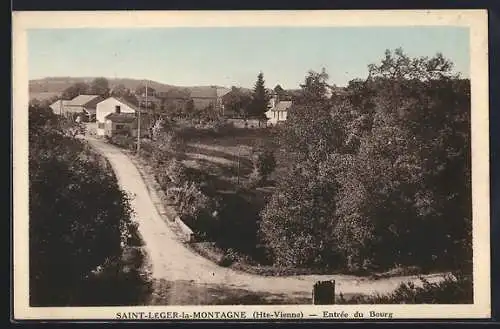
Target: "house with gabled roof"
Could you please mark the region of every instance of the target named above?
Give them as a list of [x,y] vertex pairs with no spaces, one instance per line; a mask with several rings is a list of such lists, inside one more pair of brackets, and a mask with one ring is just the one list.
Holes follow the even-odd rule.
[[99,95],[79,95],[74,98],[66,103],[64,107],[64,113],[69,114],[84,114],[88,117],[89,121],[94,121],[96,114],[96,105],[103,100],[103,97]]
[[273,93],[269,103],[269,109],[265,114],[268,120],[267,122],[269,126],[274,126],[287,120],[288,112],[294,102],[290,98],[281,96],[281,97],[286,99],[282,100],[278,94]]
[[[111,135],[115,132],[122,129],[122,125],[126,125],[131,129],[133,129],[134,125],[137,126],[137,115],[140,110],[141,116],[141,128],[146,127],[141,134],[146,133],[150,118],[146,109],[140,109],[135,105],[122,98],[111,96],[97,104],[96,108],[97,134],[99,136]],[[130,134],[134,134],[132,130]]]
[[70,101],[69,100],[65,100],[59,99],[50,105],[50,107],[55,115],[64,115],[65,113],[65,108]]

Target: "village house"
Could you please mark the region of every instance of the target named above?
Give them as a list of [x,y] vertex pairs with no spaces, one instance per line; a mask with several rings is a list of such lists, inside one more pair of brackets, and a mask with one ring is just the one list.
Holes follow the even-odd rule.
[[[136,135],[137,123],[137,115],[139,112],[139,108],[133,104],[121,98],[111,96],[97,104],[96,112],[97,130],[97,136],[108,136],[118,132],[122,132],[127,129],[131,135]],[[146,110],[144,108],[141,112],[141,130],[144,130],[141,135],[149,133],[148,129],[150,118]],[[113,117],[108,115],[113,114]]]
[[66,116],[73,115],[81,115],[86,117],[86,121],[94,121],[96,116],[96,105],[104,99],[98,95],[79,95],[74,98],[70,100],[59,100],[50,105],[53,111],[57,114]]
[[158,91],[155,96],[156,98],[160,99],[160,112],[166,112],[170,113],[175,112],[180,112],[184,110],[188,101],[190,100],[190,94],[188,90],[180,89],[175,89],[169,88],[171,89]]
[[[138,119],[135,113],[115,113],[117,112],[106,115],[105,119],[104,128],[104,135],[107,137],[112,137],[116,135],[124,135],[128,136],[137,137],[138,132]],[[148,120],[142,120],[144,118],[141,118],[141,131],[140,130],[141,137],[145,137],[149,136],[149,125]]]
[[288,100],[291,98],[286,98],[287,100],[281,100],[279,94],[273,93],[269,103],[269,110],[265,114],[268,120],[267,123],[270,126],[274,126],[287,120],[288,112],[292,105],[292,100]]
[[67,113],[78,113],[85,114],[88,118],[89,121],[94,121],[96,116],[96,105],[104,99],[98,95],[79,95],[68,102],[65,107]]
[[65,106],[68,104],[69,100],[65,100],[59,99],[50,105],[50,107],[55,115],[63,115],[65,112]]

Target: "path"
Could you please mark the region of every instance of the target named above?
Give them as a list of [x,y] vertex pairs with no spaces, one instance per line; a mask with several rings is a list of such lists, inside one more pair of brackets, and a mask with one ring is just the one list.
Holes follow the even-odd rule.
[[[233,289],[244,289],[249,291],[282,294],[289,296],[310,296],[313,284],[319,280],[336,280],[336,292],[347,294],[356,294],[387,293],[392,291],[403,281],[419,281],[416,276],[387,278],[376,280],[346,275],[311,275],[280,277],[269,277],[250,274],[219,266],[190,250],[179,240],[174,232],[174,223],[165,218],[165,213],[157,209],[138,170],[129,157],[118,148],[100,140],[88,138],[89,143],[110,161],[122,189],[130,193],[134,196],[131,202],[139,224],[139,230],[145,242],[152,267],[152,274],[154,278],[183,282],[189,281],[195,284],[208,284],[221,285]],[[431,282],[440,280],[441,276],[437,275],[425,276]]]

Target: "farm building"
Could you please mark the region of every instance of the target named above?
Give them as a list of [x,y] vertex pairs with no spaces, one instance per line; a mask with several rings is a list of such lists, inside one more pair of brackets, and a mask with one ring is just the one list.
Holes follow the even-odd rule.
[[[139,110],[139,108],[123,99],[116,97],[110,97],[97,104],[96,112],[97,128],[97,135],[102,136],[106,135],[106,130],[107,116],[110,114],[127,114],[131,115],[135,118]],[[145,125],[149,120],[146,111],[141,111],[141,115],[143,115],[141,122]],[[122,116],[114,116],[113,118],[124,117]],[[129,119],[124,118],[123,120],[127,121]],[[120,125],[121,123],[116,122],[114,123]]]
[[103,100],[102,96],[96,95],[80,95],[70,100],[58,100],[50,105],[51,108],[55,114],[68,116],[69,115],[83,115],[88,119],[85,121],[92,121],[95,119],[96,109],[96,104]]
[[72,113],[73,114],[84,114],[88,117],[89,121],[95,120],[96,112],[96,105],[104,99],[98,95],[79,95],[66,103],[64,107],[64,112],[68,114]]
[[63,115],[65,112],[65,108],[69,102],[69,100],[62,100],[60,99],[51,104],[50,107],[52,109],[53,113],[59,115]]

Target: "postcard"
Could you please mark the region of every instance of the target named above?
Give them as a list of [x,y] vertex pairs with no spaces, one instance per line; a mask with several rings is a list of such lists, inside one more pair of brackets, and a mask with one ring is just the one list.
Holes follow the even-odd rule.
[[487,14],[485,10],[316,10],[310,11],[161,11],[13,12],[13,314],[15,320],[222,320],[226,321],[448,319],[490,317],[488,57]]

